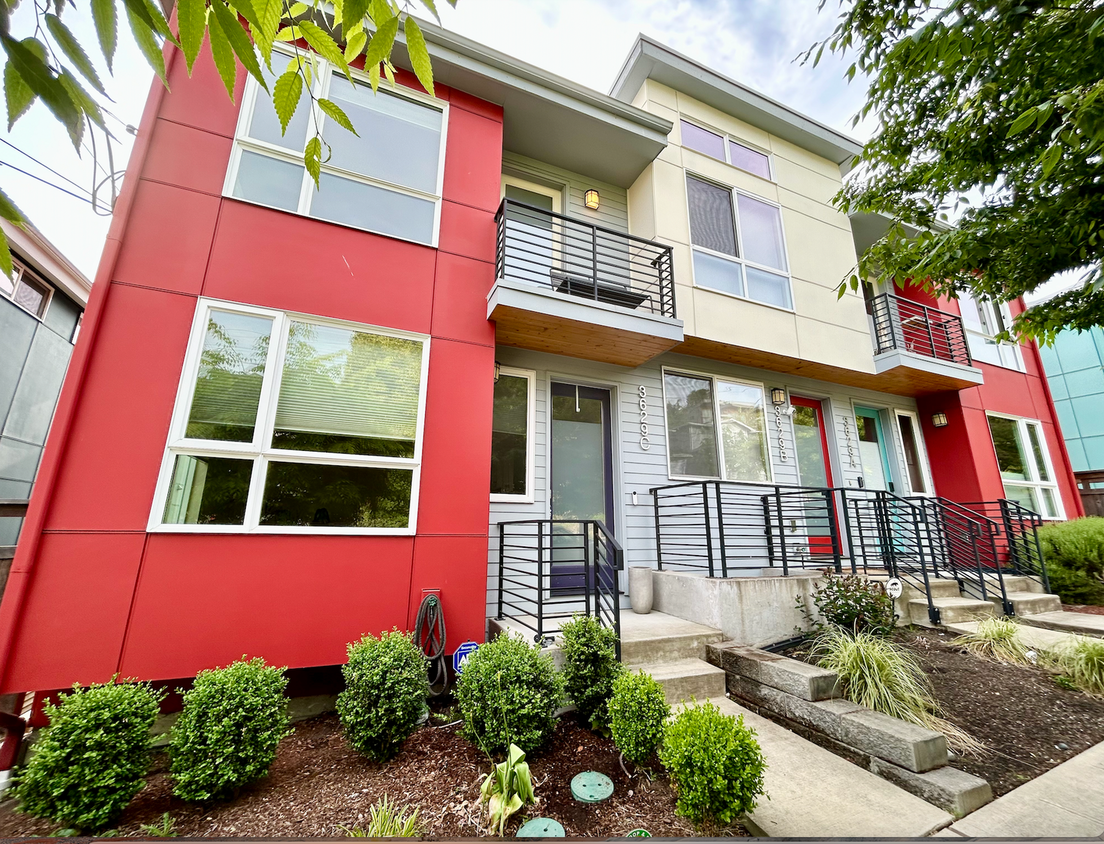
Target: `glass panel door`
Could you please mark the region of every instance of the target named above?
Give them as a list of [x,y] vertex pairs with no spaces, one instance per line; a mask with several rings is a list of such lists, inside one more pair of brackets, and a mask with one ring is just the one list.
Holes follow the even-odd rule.
[[859,451],[864,477],[864,486],[869,489],[893,491],[892,476],[886,442],[880,418],[879,412],[869,408],[855,407]]
[[510,277],[547,287],[553,285],[553,272],[559,264],[557,219],[541,212],[560,213],[560,196],[558,191],[535,184],[504,177],[503,198],[531,207],[509,206],[506,216],[506,232],[507,273]]
[[[792,417],[794,433],[796,457],[801,487],[834,487],[822,403],[818,400],[791,396],[790,401],[795,410]],[[810,507],[806,522],[810,554],[833,554],[833,547],[829,514],[825,508],[834,506],[834,502]]]
[[[600,521],[613,533],[612,447],[611,403],[609,390],[563,383],[552,383],[551,456],[551,518],[555,520]],[[583,589],[586,533],[581,525],[554,525],[552,543],[552,589]]]

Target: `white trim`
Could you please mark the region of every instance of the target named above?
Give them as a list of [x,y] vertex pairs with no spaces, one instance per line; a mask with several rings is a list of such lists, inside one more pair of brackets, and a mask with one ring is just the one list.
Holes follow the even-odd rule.
[[563,185],[544,184],[525,178],[515,176],[508,173],[502,173],[500,181],[500,199],[505,198],[505,190],[507,185],[516,187],[551,198],[553,202],[552,213],[563,214],[564,198],[567,186]]
[[[698,119],[689,117],[679,112],[679,119],[707,132],[720,136],[724,142],[724,159],[718,159],[700,150],[688,146],[683,142],[681,124],[679,130],[679,146],[697,154],[703,155],[726,164],[741,172],[774,184],[778,184],[774,177],[773,152],[762,148],[741,138],[734,136],[729,133],[711,126]],[[729,141],[766,157],[769,176],[765,177],[732,163]]]
[[[13,273],[9,278],[13,285],[12,293],[9,295],[0,291],[0,295],[10,300],[14,305],[40,322],[45,323],[45,317],[49,310],[55,291],[54,285],[40,276],[37,272],[28,267],[27,263],[12,255]],[[16,296],[20,287],[25,283],[23,277],[29,273],[31,280],[45,288],[45,294],[40,313],[36,313],[30,310],[16,300]]]
[[[917,411],[905,408],[895,407],[892,411],[897,429],[897,434],[900,439],[902,451],[901,460],[903,464],[903,479],[912,494],[930,497],[937,495],[935,489],[922,428]],[[900,429],[900,419],[904,415],[912,420],[914,438],[917,448],[917,456],[926,490],[922,491],[913,490],[909,474],[903,434]]]
[[500,366],[499,371],[500,375],[527,378],[526,460],[525,494],[521,495],[512,494],[490,493],[490,502],[534,504],[535,450],[536,392],[537,371],[505,366]]
[[[413,535],[416,531],[431,339],[427,335],[313,315],[281,311],[201,297],[197,303],[177,391],[173,414],[147,527],[148,532],[199,533],[258,533],[380,535]],[[282,367],[292,320],[421,342],[422,353],[413,458],[275,449],[272,444]],[[413,473],[408,520],[406,528],[289,526],[266,526],[259,524],[264,486],[269,463],[290,463],[408,470]],[[190,439],[185,436],[209,319],[212,311],[223,311],[272,319],[271,333],[252,440],[248,443]],[[242,525],[167,524],[162,522],[177,455],[235,458],[252,461],[251,478]]]
[[[1017,435],[1025,460],[1025,468],[1032,477],[1024,480],[1005,478],[1001,472],[995,444],[990,426],[990,442],[1002,484],[1002,489],[1009,485],[1040,490],[1046,488],[1052,491],[1055,502],[1055,516],[1040,512],[1041,516],[1047,520],[1065,520],[1066,516],[1060,488],[1057,481],[1049,446],[1041,420],[993,411],[985,410],[988,425],[988,417],[1001,418],[1015,422]],[[1028,433],[1028,426],[1034,426],[1037,431],[1045,468],[1050,480],[1042,481]],[[1044,508],[1040,499],[1040,510]]]

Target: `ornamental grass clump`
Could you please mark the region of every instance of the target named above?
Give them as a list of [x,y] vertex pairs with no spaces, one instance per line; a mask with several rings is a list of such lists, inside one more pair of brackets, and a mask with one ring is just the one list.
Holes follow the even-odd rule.
[[70,830],[93,832],[107,828],[142,787],[148,768],[152,737],[150,732],[165,694],[145,684],[95,684],[84,690],[76,685],[71,693],[62,695],[57,705],[47,703],[44,710],[50,724],[42,731],[28,764],[16,774],[14,793],[21,812],[51,820]]
[[389,796],[384,796],[370,808],[370,819],[366,828],[354,827],[355,828],[337,827],[349,837],[374,838],[397,838],[420,837],[421,832],[418,824],[419,808],[408,805],[401,808],[390,802]]
[[710,823],[726,826],[756,807],[758,797],[764,793],[763,775],[766,765],[754,731],[744,725],[743,718],[723,714],[713,703],[685,708],[668,724],[659,757],[669,773],[677,795],[676,813],[689,819],[698,827]]
[[427,710],[428,685],[428,660],[409,634],[394,630],[378,638],[369,635],[347,646],[348,662],[342,669],[346,687],[338,696],[336,708],[347,739],[353,748],[372,759],[381,762],[391,759],[398,753],[403,743],[416,729],[420,720]]
[[663,739],[665,724],[670,715],[670,708],[666,701],[663,687],[650,675],[644,672],[624,672],[613,682],[612,693],[608,706],[610,730],[614,743],[625,758],[636,765],[643,765],[655,753]]
[[602,733],[608,732],[609,724],[608,705],[614,683],[623,670],[616,653],[617,636],[611,628],[604,627],[596,617],[577,615],[562,627],[562,650],[564,657],[563,674],[567,696],[574,702],[581,722]]
[[174,782],[173,793],[182,800],[205,802],[232,797],[244,786],[266,774],[275,757],[279,741],[289,733],[284,669],[267,666],[262,658],[248,660],[244,658],[223,668],[201,671],[196,677],[192,688],[184,693],[182,711],[172,730],[170,743],[171,771]]
[[988,617],[980,620],[976,631],[960,635],[951,644],[974,656],[1008,664],[1023,665],[1033,665],[1036,661],[1030,654],[1030,650],[1021,642],[1018,623],[1009,618]]
[[1095,696],[1104,696],[1104,641],[1095,639],[1083,638],[1071,644],[1050,653],[1049,661],[1079,690]]

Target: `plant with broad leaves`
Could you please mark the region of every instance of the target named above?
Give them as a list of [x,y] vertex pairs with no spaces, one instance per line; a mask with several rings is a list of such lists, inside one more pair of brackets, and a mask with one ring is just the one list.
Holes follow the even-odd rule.
[[486,778],[481,787],[481,801],[487,804],[489,820],[489,830],[503,836],[510,816],[521,810],[526,804],[536,801],[530,771],[525,759],[525,753],[514,744],[510,744],[506,758],[503,762],[496,764],[492,772]]
[[[357,133],[352,121],[333,101],[316,96],[312,88],[316,54],[331,63],[352,81],[351,66],[363,56],[364,69],[375,91],[383,78],[395,85],[395,70],[390,58],[400,30],[404,31],[408,58],[419,83],[433,96],[434,90],[431,63],[425,37],[417,21],[407,14],[413,6],[411,0],[313,0],[309,3],[286,0],[176,0],[176,32],[157,3],[149,0],[89,0],[99,49],[111,73],[119,39],[120,5],[137,46],[163,83],[168,84],[162,45],[167,42],[181,48],[190,75],[206,36],[218,73],[232,100],[240,64],[268,94],[285,130],[306,92],[315,122],[315,133],[304,150],[304,163],[317,184],[328,146],[318,129],[318,116],[323,114],[345,130]],[[19,0],[0,0],[0,45],[6,58],[3,80],[9,130],[39,100],[63,124],[79,156],[85,135],[100,131],[110,143],[115,139],[104,118],[108,111],[98,98],[111,99],[88,51],[62,18],[67,7],[77,8],[76,0],[34,0],[31,10],[35,19],[32,34],[22,37],[12,31],[12,17]],[[292,46],[297,57],[270,87],[262,66],[271,74],[273,47],[282,42]],[[22,226],[29,220],[1,189],[0,218]],[[0,229],[0,270],[11,275],[12,263],[6,235]],[[419,1],[438,20],[435,0]]]

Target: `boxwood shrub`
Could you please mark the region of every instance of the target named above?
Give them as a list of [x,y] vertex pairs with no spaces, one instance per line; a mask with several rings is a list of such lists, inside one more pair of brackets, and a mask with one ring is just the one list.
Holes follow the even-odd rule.
[[607,732],[609,724],[608,706],[614,682],[623,671],[616,654],[617,636],[612,629],[604,627],[596,617],[578,615],[562,627],[562,649],[564,657],[563,677],[567,696],[574,702],[581,722],[600,732]]
[[614,742],[625,758],[637,765],[644,764],[656,751],[663,739],[665,723],[670,714],[663,687],[649,674],[642,672],[624,672],[613,682],[612,695],[608,706],[611,734]]
[[1066,522],[1059,522],[1045,525],[1037,531],[1046,567],[1051,591],[1059,595],[1063,602],[1075,604],[1104,605],[1104,517],[1087,517]]

